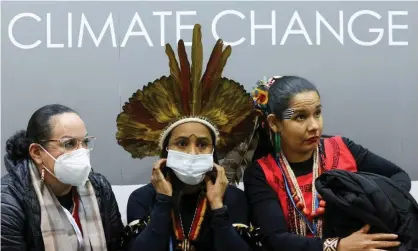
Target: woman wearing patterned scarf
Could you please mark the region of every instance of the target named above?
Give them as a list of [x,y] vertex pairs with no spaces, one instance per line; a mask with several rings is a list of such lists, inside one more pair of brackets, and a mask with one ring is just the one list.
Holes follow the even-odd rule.
[[316,179],[322,172],[333,169],[338,169],[351,172],[360,171],[379,174],[390,178],[407,191],[411,189],[411,181],[407,173],[391,162],[378,156],[350,140],[339,136],[323,138],[322,133],[323,122],[319,92],[308,80],[299,77],[289,76],[271,78],[266,84],[262,82],[253,92],[254,100],[260,110],[264,112],[265,118],[257,130],[260,144],[254,155],[255,161],[245,170],[244,179],[245,192],[249,201],[252,222],[255,226],[260,227],[260,234],[265,237],[263,244],[273,250],[288,251],[322,251],[375,250],[388,249],[400,245],[396,235],[379,233],[369,234],[370,226],[366,225],[360,230],[345,238],[322,238],[322,218],[325,208],[325,202],[318,195],[314,183]]
[[121,238],[123,231],[123,226],[117,203],[110,184],[103,175],[91,171],[90,160],[90,152],[93,148],[94,137],[88,135],[84,123],[77,113],[70,108],[56,104],[43,106],[35,112],[30,119],[26,131],[19,131],[6,142],[7,155],[5,157],[5,164],[8,174],[1,179],[1,250],[8,251],[22,250],[51,251],[90,251],[121,250]]

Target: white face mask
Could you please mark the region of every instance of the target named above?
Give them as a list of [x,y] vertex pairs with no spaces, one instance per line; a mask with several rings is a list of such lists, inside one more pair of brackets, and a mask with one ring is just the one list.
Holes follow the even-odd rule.
[[175,174],[180,180],[186,184],[191,185],[196,185],[203,181],[205,174],[213,169],[214,162],[213,161],[213,154],[200,154],[196,155],[170,150],[168,150],[167,163],[167,167],[171,168]]
[[56,159],[50,154],[45,150],[44,150],[49,156],[55,160],[54,169],[54,175],[46,168],[45,168],[48,172],[56,177],[60,181],[65,184],[76,186],[84,186],[88,179],[88,176],[91,170],[90,159],[90,151],[84,148],[81,148],[76,150],[69,153],[63,154]]

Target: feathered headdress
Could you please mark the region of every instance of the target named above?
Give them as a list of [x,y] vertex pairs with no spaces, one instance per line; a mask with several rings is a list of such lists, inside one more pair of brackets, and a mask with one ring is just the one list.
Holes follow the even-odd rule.
[[268,98],[268,91],[270,87],[277,79],[281,78],[281,76],[275,76],[266,81],[258,80],[252,91],[252,98],[256,113],[256,118],[253,125],[253,129],[252,133],[248,135],[247,139],[227,154],[221,165],[225,168],[228,179],[233,182],[239,183],[246,168],[251,164],[261,136],[257,133],[258,129],[265,130],[267,135],[269,129],[265,125],[266,121],[266,117],[269,113],[267,108]]
[[172,48],[168,43],[165,50],[169,60],[170,75],[161,77],[135,93],[123,107],[123,111],[117,116],[117,132],[116,136],[118,143],[135,158],[141,158],[149,156],[158,156],[161,152],[164,140],[175,127],[186,122],[199,122],[209,127],[216,135],[216,148],[220,158],[224,157],[226,152],[231,150],[252,133],[254,122],[254,109],[251,95],[247,93],[243,86],[232,80],[222,77],[222,72],[231,53],[231,47],[227,46],[223,51],[223,41],[219,39],[213,49],[205,70],[202,75],[203,57],[201,26],[197,24],[194,27],[191,54],[191,64],[188,58],[183,40],[178,41],[178,62]]

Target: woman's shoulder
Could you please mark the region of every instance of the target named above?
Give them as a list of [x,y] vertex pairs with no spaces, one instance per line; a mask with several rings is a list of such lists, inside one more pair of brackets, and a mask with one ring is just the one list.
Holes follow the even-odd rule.
[[24,217],[24,189],[18,186],[18,184],[9,173],[1,178],[1,210],[2,220],[8,217],[19,215],[19,217]]
[[321,136],[324,142],[325,141],[331,141],[329,140],[335,141],[339,141],[346,144],[348,146],[356,143],[348,137],[346,137],[342,135],[323,135]]
[[154,187],[151,183],[149,183],[138,188],[131,193],[130,198],[135,199],[139,199],[143,200],[147,198],[152,198],[156,196],[156,191]]
[[139,206],[146,208],[152,208],[156,201],[156,198],[157,194],[155,189],[151,183],[149,183],[138,188],[132,192],[129,196],[127,204],[128,208],[135,208]]
[[240,196],[244,194],[243,190],[237,186],[230,184],[229,184],[227,188],[227,193],[230,194],[232,195],[230,196]]
[[19,188],[18,190],[17,184],[18,185],[15,180],[10,174],[7,174],[1,178],[1,202],[3,203],[4,198],[10,196],[15,197],[19,197],[17,193],[21,192]]
[[27,187],[24,187],[20,181],[16,179],[16,177],[10,174],[7,174],[1,178],[1,203],[8,203],[7,200],[12,198],[15,200],[20,201],[24,199],[24,193],[27,189]]
[[260,161],[268,162],[268,157],[271,155],[269,154],[251,162],[247,167],[244,172],[243,179],[244,184],[248,182],[250,180],[257,179],[262,178],[260,179],[265,179],[265,177],[264,173],[260,164]]
[[107,191],[112,190],[112,187],[109,181],[105,176],[100,173],[92,171],[89,175],[89,179],[95,189],[101,191]]
[[339,145],[341,146],[341,144],[345,145],[351,153],[355,156],[359,155],[360,157],[368,152],[368,149],[357,143],[350,138],[345,136],[339,135],[332,136],[324,135],[322,136],[324,141],[331,141],[335,142]]
[[224,203],[227,205],[228,209],[232,212],[240,211],[241,210],[245,207],[247,206],[247,200],[244,191],[240,188],[236,186],[232,185],[229,185],[226,191],[225,195],[225,199]]

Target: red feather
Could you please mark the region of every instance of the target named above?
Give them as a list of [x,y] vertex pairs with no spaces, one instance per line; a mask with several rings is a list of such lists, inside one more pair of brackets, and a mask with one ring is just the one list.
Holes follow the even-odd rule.
[[206,70],[202,78],[203,91],[204,90],[208,90],[211,86],[212,82],[212,78],[214,74],[218,67],[220,57],[221,59],[223,45],[222,40],[218,40],[213,50],[212,51],[211,55],[207,64]]
[[184,42],[183,40],[179,40],[178,45],[178,53],[180,65],[180,78],[182,86],[182,100],[184,109],[186,114],[189,114],[190,110],[190,97],[191,93],[190,86],[191,86],[190,81],[190,65],[185,48]]

